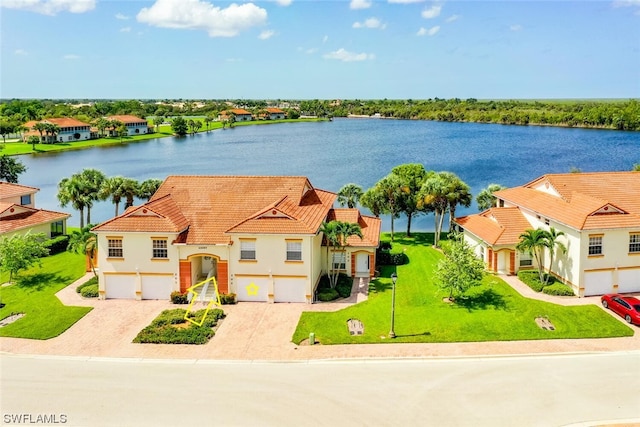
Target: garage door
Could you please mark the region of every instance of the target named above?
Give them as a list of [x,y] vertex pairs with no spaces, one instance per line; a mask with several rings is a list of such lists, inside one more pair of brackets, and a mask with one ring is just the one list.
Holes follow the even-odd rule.
[[156,275],[141,275],[142,283],[142,299],[163,299],[170,300],[170,295],[174,288],[174,279],[173,275],[162,276]]
[[268,298],[269,279],[260,277],[239,277],[237,280],[237,297],[238,301],[253,301],[266,302]]
[[306,302],[306,286],[307,280],[303,278],[276,278],[274,284],[274,302]]
[[601,272],[585,272],[584,290],[584,296],[602,295],[613,291],[613,271],[603,271]]
[[618,291],[619,293],[640,292],[640,269],[634,269],[632,270],[621,270],[618,272],[619,276],[619,284]]
[[135,275],[105,275],[105,294],[107,299],[135,299]]

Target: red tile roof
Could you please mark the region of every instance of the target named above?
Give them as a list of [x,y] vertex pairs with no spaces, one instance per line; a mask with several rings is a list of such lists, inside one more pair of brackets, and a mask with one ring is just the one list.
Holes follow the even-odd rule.
[[363,236],[364,237],[352,236],[347,239],[347,243],[349,246],[360,247],[376,247],[379,245],[379,241],[381,225],[381,219],[373,216],[362,215],[358,209],[348,208],[340,208],[338,209],[333,209],[328,213],[327,221],[337,220],[337,221],[353,223],[360,225]]
[[507,208],[492,208],[479,214],[456,218],[455,222],[461,226],[467,231],[475,235],[491,245],[513,245],[519,242],[519,236],[526,230],[532,227],[521,212],[517,207],[509,207]]
[[235,108],[233,109],[227,110],[222,113],[232,113],[236,115],[251,115],[251,112],[248,111],[243,109]]
[[121,122],[126,125],[129,124],[137,123],[141,123],[142,122],[147,123],[147,120],[131,115],[114,115],[106,117],[110,120],[117,120]]
[[286,113],[282,110],[278,108],[274,108],[270,107],[271,108],[266,108],[266,111],[273,114],[283,114]]
[[36,193],[40,189],[34,187],[26,186],[12,183],[4,182],[0,181],[0,200],[19,196]]
[[31,129],[36,123],[41,122],[48,122],[57,125],[62,128],[69,127],[86,127],[91,125],[81,121],[74,118],[68,117],[62,117],[60,118],[50,118],[44,119],[40,121],[30,121],[24,124],[23,126]]
[[56,221],[60,221],[70,217],[69,214],[46,210],[33,208],[16,204],[6,203],[0,203],[0,234],[17,231],[30,228],[44,224],[48,224]]
[[[179,232],[182,225],[189,225],[176,241],[191,244],[228,244],[231,240],[230,233],[262,234],[266,233],[289,234],[315,234],[335,201],[336,194],[313,188],[306,177],[262,176],[169,176],[149,202],[139,207],[94,228],[97,231],[162,231],[150,228],[161,226],[167,231]],[[139,214],[140,210],[145,208],[166,219],[171,219],[171,223],[160,224],[160,219]],[[153,226],[143,225],[147,222],[153,222]],[[178,213],[184,217],[183,222]]]

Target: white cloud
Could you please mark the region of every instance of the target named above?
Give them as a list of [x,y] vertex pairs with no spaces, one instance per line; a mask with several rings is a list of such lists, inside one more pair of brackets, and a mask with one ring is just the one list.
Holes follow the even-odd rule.
[[382,30],[386,28],[386,24],[383,23],[376,18],[372,17],[367,19],[363,22],[356,22],[353,24],[353,28],[361,28],[378,29],[382,29]]
[[436,17],[439,16],[442,8],[442,6],[438,5],[434,5],[429,8],[424,9],[421,14],[423,18],[427,19],[431,19]]
[[509,27],[511,31],[519,31],[523,29],[523,27],[522,26],[518,24],[514,24]]
[[363,53],[355,53],[347,51],[343,48],[341,48],[336,51],[331,52],[322,56],[326,59],[332,59],[339,60],[345,62],[350,62],[370,60],[375,59],[375,55],[371,54]]
[[129,18],[130,17],[121,13],[117,13],[115,16],[116,19],[121,20],[128,20]]
[[53,16],[60,12],[83,13],[93,10],[96,5],[96,0],[2,0],[0,6],[4,8],[25,10],[42,14]]
[[455,21],[459,19],[460,17],[460,15],[457,15],[455,14],[449,17],[445,20],[446,23],[450,23]]
[[271,30],[264,30],[266,31],[262,31],[259,35],[258,38],[262,40],[266,40],[270,38],[274,35],[275,35],[275,31]]
[[165,28],[180,29],[202,30],[207,31],[210,37],[234,37],[240,32],[249,28],[265,24],[267,19],[267,13],[265,9],[258,7],[251,3],[240,5],[233,3],[224,9],[214,6],[208,2],[200,0],[158,0],[149,8],[143,8],[136,17],[138,21],[153,26]]
[[367,0],[351,0],[349,8],[353,10],[363,9],[367,9],[371,7],[372,3],[371,1]]
[[424,0],[388,0],[389,3],[401,4],[405,4],[420,3],[426,1]]
[[63,59],[68,60],[76,60],[80,58],[81,57],[75,54],[67,54],[63,56]]
[[429,35],[427,36],[432,36],[439,32],[440,28],[440,26],[435,26],[428,29],[426,29],[423,27],[420,28],[416,34],[418,36],[424,36]]
[[121,32],[127,32],[127,33],[131,31],[131,27],[124,27],[119,30]]
[[292,0],[275,0],[278,5],[283,6],[288,6],[292,4]]
[[15,55],[23,56],[27,56],[28,54],[29,53],[25,50],[21,49],[16,49],[14,52]]

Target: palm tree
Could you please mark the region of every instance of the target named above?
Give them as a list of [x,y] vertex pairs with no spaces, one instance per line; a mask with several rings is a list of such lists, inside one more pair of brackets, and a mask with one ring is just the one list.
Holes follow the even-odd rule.
[[446,195],[449,202],[449,232],[452,232],[457,204],[466,207],[470,207],[472,200],[472,195],[469,186],[456,175],[451,172],[449,193]]
[[327,271],[327,275],[330,279],[331,264],[332,265],[331,259],[329,255],[329,246],[335,246],[337,241],[337,234],[336,221],[332,221],[330,222],[324,222],[321,224],[320,231],[323,235],[325,240],[326,248]]
[[100,193],[103,183],[107,177],[102,172],[96,169],[89,168],[84,170],[78,175],[82,185],[82,190],[86,198],[87,218],[87,224],[91,223],[90,213],[94,202],[102,200]]
[[123,195],[122,189],[122,185],[124,178],[121,176],[113,176],[115,177],[110,177],[104,180],[100,189],[99,195],[102,200],[105,200],[110,197],[112,202],[115,206],[115,216],[118,216],[119,212],[119,203],[121,202]]
[[519,236],[520,241],[515,248],[521,252],[527,252],[534,257],[538,267],[539,278],[541,283],[544,283],[544,267],[542,261],[542,257],[544,249],[548,245],[547,232],[544,230],[539,228],[534,230],[531,229],[527,230]]
[[434,243],[434,247],[439,247],[440,235],[442,228],[445,215],[449,206],[449,200],[448,196],[450,191],[450,184],[445,173],[436,173],[426,178],[421,188],[419,195],[419,199],[424,206],[423,209],[431,209],[434,213],[435,228]]
[[154,122],[156,128],[156,132],[159,132],[160,128],[160,126],[164,121],[164,116],[160,115],[156,115]]
[[365,207],[371,211],[374,216],[379,217],[384,211],[384,199],[381,194],[376,187],[372,187],[365,192],[360,199],[360,203]]
[[73,208],[79,211],[80,215],[80,228],[84,228],[84,209],[88,202],[87,198],[82,189],[82,182],[77,174],[69,178],[63,178],[59,183],[57,196],[61,207],[65,207],[69,204],[71,204]]
[[206,125],[207,133],[209,130],[210,124],[213,120],[213,118],[209,115],[204,118],[204,122]]
[[42,122],[38,122],[33,125],[32,129],[38,131],[40,135],[40,142],[42,142],[43,138],[43,132],[44,134],[47,130],[47,123],[40,121]]
[[81,227],[81,231],[74,230],[69,237],[69,240],[67,248],[68,251],[83,254],[86,256],[93,274],[97,277],[97,274],[94,263],[95,254],[97,250],[97,238],[95,234],[91,232],[91,225],[85,227]]
[[505,189],[502,185],[492,183],[478,193],[476,200],[479,210],[483,211],[496,206],[497,202],[497,198],[493,194],[497,191]]
[[104,137],[104,133],[105,129],[111,126],[110,121],[104,117],[100,117],[93,122],[96,127],[99,131],[101,137]]
[[392,173],[388,175],[376,183],[374,192],[375,191],[379,193],[379,199],[383,201],[381,212],[390,214],[391,218],[391,240],[394,241],[394,219],[399,217],[401,210],[401,206],[400,201],[403,196],[402,188],[402,184],[397,176]]
[[[563,254],[566,253],[567,249],[563,243],[558,241],[558,238],[565,235],[565,233],[561,231],[557,231],[554,227],[550,227],[549,231],[545,231],[547,243],[546,247],[548,248],[550,257],[549,264],[549,271],[551,272],[553,265],[555,253],[555,248],[558,247]],[[546,276],[544,284],[546,285],[548,282],[548,276]]]
[[134,198],[138,195],[139,191],[139,185],[137,181],[131,178],[124,178],[121,186],[122,190],[122,197],[126,199],[125,210],[130,207],[134,205]]
[[[343,251],[348,244],[349,237],[356,236],[362,238],[362,232],[360,227],[358,224],[333,220],[328,223],[323,223],[321,226],[321,230],[324,234],[327,241],[327,255],[328,265],[332,265],[329,255],[329,245],[334,246],[334,253]],[[337,284],[339,273],[339,269],[332,268],[328,269],[328,275],[331,288],[334,288]]]
[[338,203],[342,206],[347,205],[348,208],[355,208],[363,194],[362,188],[358,184],[350,183],[345,185],[339,190],[337,199]]
[[55,143],[57,139],[57,135],[60,131],[60,127],[57,125],[53,123],[45,122],[45,131],[48,137],[50,134],[51,136],[50,142]]
[[640,171],[640,163],[637,163],[633,165],[632,170],[633,171]]
[[137,196],[142,199],[149,201],[153,195],[158,189],[163,182],[162,180],[158,179],[148,179],[140,183]]
[[40,140],[37,136],[33,135],[32,135],[28,138],[27,142],[31,144],[32,146],[32,150],[35,151],[36,149],[35,145],[39,143],[40,141]]

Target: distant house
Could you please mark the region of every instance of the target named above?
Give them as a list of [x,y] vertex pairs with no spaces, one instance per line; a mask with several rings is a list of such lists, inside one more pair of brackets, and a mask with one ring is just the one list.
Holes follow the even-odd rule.
[[[132,115],[115,115],[107,117],[108,120],[115,120],[119,121],[123,123],[127,129],[127,135],[132,136],[136,135],[143,134],[153,133],[153,126],[149,126],[148,121]],[[109,132],[112,137],[115,133],[113,129]]]
[[70,216],[69,214],[40,209],[35,208],[35,194],[40,190],[37,188],[4,182],[0,182],[0,237],[11,236],[17,234],[24,234],[30,231],[33,233],[43,233],[49,238],[58,236],[66,233],[66,221]]
[[[370,277],[374,275],[376,250],[379,243],[380,219],[362,214],[356,209],[332,209],[337,194],[314,188],[305,176],[169,176],[149,201],[93,228],[98,238],[99,291],[102,298],[147,299],[168,299],[173,291],[186,292],[189,287],[211,277],[215,277],[221,293],[236,293],[238,301],[312,303],[321,276],[329,265],[353,277]],[[322,222],[334,220],[359,224],[364,237],[349,237],[346,249],[328,248],[321,230]],[[205,298],[212,297],[205,291]]]
[[228,120],[231,115],[235,115],[235,122],[244,121],[252,121],[252,115],[249,111],[242,109],[236,108],[234,109],[226,110],[220,113],[218,117],[220,121]]
[[[588,173],[548,174],[521,186],[507,189],[496,192],[497,206],[478,214],[456,218],[455,222],[463,232],[466,240],[475,248],[476,254],[486,262],[489,270],[503,274],[516,274],[520,269],[542,268],[572,287],[576,295],[583,296],[598,295],[614,292],[627,293],[640,291],[640,172],[599,172]],[[529,253],[518,251],[516,247],[520,240],[519,236],[527,230],[540,228],[548,231],[551,227],[565,234],[558,239],[567,249],[566,253],[556,252],[552,266],[548,250],[544,254],[541,267],[537,265]]]
[[42,135],[42,141],[47,143],[62,142],[69,142],[83,140],[88,140],[92,138],[91,129],[91,125],[73,118],[64,117],[62,118],[50,118],[38,121],[30,121],[22,125],[29,130],[23,134],[23,141],[27,141],[29,137],[34,135],[40,138],[41,136],[40,132],[32,128],[38,123],[49,123],[57,125],[60,129],[56,135],[44,133]]
[[282,110],[278,108],[266,108],[267,113],[270,120],[276,120],[285,119],[286,115],[286,113]]

